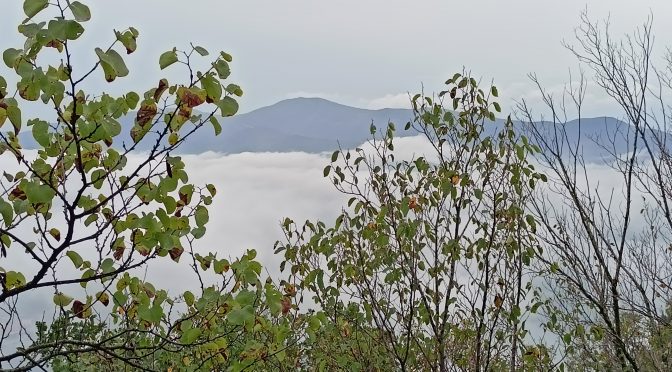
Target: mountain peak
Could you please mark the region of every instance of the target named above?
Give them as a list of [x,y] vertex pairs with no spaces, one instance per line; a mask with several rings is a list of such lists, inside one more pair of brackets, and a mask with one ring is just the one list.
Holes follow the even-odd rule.
[[271,105],[260,109],[271,108],[287,107],[303,109],[309,107],[316,107],[325,108],[330,107],[337,108],[360,109],[353,107],[335,102],[324,98],[318,97],[295,97],[291,98],[285,99]]

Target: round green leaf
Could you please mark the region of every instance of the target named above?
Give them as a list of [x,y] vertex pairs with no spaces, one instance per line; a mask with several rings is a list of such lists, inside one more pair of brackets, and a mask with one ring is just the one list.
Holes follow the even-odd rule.
[[3,53],[3,60],[7,67],[11,68],[15,67],[18,60],[22,55],[22,51],[18,49],[12,48],[7,48]]
[[72,12],[75,19],[80,22],[84,22],[90,20],[91,16],[90,9],[85,5],[78,1],[70,2],[70,9]]
[[187,306],[191,306],[194,304],[195,298],[192,292],[188,291],[185,291],[183,295],[184,298],[187,305]]
[[48,0],[25,0],[23,6],[24,12],[29,19],[33,17],[43,10],[48,6]]
[[236,100],[228,96],[221,99],[217,104],[221,112],[221,115],[225,117],[232,116],[238,112],[239,106]]
[[178,61],[178,59],[177,54],[175,49],[173,49],[173,50],[165,52],[160,56],[159,61],[159,65],[162,70],[169,66]]

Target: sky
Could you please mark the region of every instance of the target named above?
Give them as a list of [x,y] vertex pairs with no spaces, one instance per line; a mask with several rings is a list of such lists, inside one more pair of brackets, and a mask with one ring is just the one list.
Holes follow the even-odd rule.
[[[487,81],[494,80],[503,96],[503,107],[511,107],[515,99],[536,97],[536,91],[526,75],[535,72],[547,88],[558,89],[568,80],[568,70],[578,68],[577,60],[562,45],[563,40],[571,42],[582,11],[587,9],[592,19],[611,19],[615,36],[631,31],[653,13],[657,44],[660,49],[672,43],[672,26],[664,18],[672,9],[672,3],[662,0],[620,1],[555,1],[521,0],[503,2],[496,0],[455,1],[443,0],[345,0],[328,2],[303,0],[189,1],[161,0],[118,0],[114,1],[88,1],[94,15],[82,40],[83,64],[94,60],[93,47],[108,44],[113,37],[112,30],[134,26],[140,30],[139,51],[127,59],[132,72],[124,84],[151,86],[165,75],[178,74],[174,71],[160,72],[157,67],[158,54],[173,47],[186,48],[191,41],[212,51],[225,50],[234,56],[232,79],[239,83],[245,91],[240,110],[245,112],[295,96],[318,96],[353,106],[371,108],[408,106],[408,93],[438,91],[446,79],[464,68]],[[21,45],[14,27],[22,18],[21,1],[15,0],[4,4],[0,22],[0,49]],[[591,115],[617,115],[598,93],[589,92]]]

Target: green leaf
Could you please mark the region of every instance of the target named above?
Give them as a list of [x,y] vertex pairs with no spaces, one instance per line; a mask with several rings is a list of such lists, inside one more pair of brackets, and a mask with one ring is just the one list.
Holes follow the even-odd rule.
[[169,135],[168,140],[169,145],[173,146],[178,142],[179,138],[178,134],[175,132],[173,132]]
[[497,102],[493,102],[493,105],[494,107],[497,112],[501,112],[501,107],[499,103]]
[[199,239],[203,237],[204,236],[206,231],[205,227],[198,227],[191,230],[191,233],[195,239]]
[[[29,19],[33,17],[43,10],[48,7],[48,0],[25,0],[23,6],[24,12]],[[27,20],[23,22],[25,23],[27,21]]]
[[535,218],[531,215],[526,215],[525,219],[526,219],[527,224],[529,225],[532,232],[536,232],[536,222]]
[[73,298],[66,295],[60,292],[53,296],[53,301],[56,305],[60,307],[64,307],[68,305],[72,302]]
[[217,192],[216,187],[212,184],[207,184],[206,187],[212,197],[214,197],[215,196]]
[[80,22],[85,22],[91,19],[91,13],[89,7],[85,5],[78,1],[70,2],[70,9],[72,12],[75,19]]
[[227,271],[229,271],[228,270],[230,266],[229,261],[225,259],[220,259],[222,260],[215,260],[213,265],[214,271],[217,274],[221,274]]
[[134,92],[129,92],[125,97],[126,102],[130,109],[134,109],[136,108],[140,98],[138,94]]
[[65,23],[65,38],[69,40],[75,40],[77,39],[83,34],[84,30],[83,26],[77,22],[73,20],[66,20]]
[[155,303],[151,308],[143,306],[139,307],[138,314],[142,320],[145,320],[151,323],[157,324],[161,321],[163,314],[163,310],[159,304]]
[[123,33],[115,31],[116,37],[122,44],[125,48],[128,55],[136,51],[137,49],[137,36],[133,34],[130,30]]
[[0,199],[0,216],[2,216],[5,226],[9,226],[12,222],[14,213],[13,208],[11,204],[2,199]]
[[241,290],[241,292],[235,297],[235,301],[241,306],[243,307],[252,306],[255,302],[257,298],[257,296],[255,292],[247,290]]
[[99,58],[101,62],[106,64],[113,69],[116,75],[120,77],[124,77],[128,75],[129,71],[122,57],[114,50],[110,50],[106,52],[99,48],[96,48],[95,51]]
[[230,74],[231,73],[229,65],[226,61],[222,60],[217,60],[213,65],[214,68],[218,75],[219,75],[220,79],[226,79]]
[[60,241],[61,237],[61,234],[59,230],[55,228],[51,228],[49,231],[50,235],[57,241]]
[[227,62],[232,62],[232,58],[233,59],[231,55],[227,53],[222,51],[221,53],[220,51],[220,56]]
[[228,314],[227,319],[234,325],[243,325],[254,320],[254,310],[252,305],[248,305],[242,308],[233,310]]
[[83,259],[82,258],[77,252],[73,251],[68,251],[66,254],[70,259],[75,267],[75,268],[79,268],[81,267],[83,263]]
[[119,53],[114,50],[107,51],[107,53],[110,63],[120,77],[124,77],[128,75],[129,71],[122,57]]
[[192,292],[188,291],[185,291],[183,295],[184,298],[187,305],[187,306],[191,306],[194,304],[195,298]]
[[122,306],[125,305],[129,297],[120,290],[118,291],[117,291],[113,294],[113,298],[114,304],[118,306]]
[[38,120],[33,120],[28,124],[32,124],[32,134],[37,143],[43,147],[49,146],[50,142],[49,134],[48,129],[49,131],[49,125],[46,121]]
[[236,114],[239,108],[237,101],[231,97],[226,96],[217,105],[220,109],[222,116],[227,117],[232,116]]
[[203,88],[206,92],[208,98],[213,102],[217,102],[220,98],[222,94],[222,88],[220,83],[215,77],[210,74],[203,76],[201,83]]
[[7,108],[7,115],[14,128],[14,131],[17,136],[21,129],[22,124],[21,113],[20,109],[16,106],[10,106],[8,107]]
[[239,85],[233,84],[229,84],[225,89],[228,93],[233,94],[239,97],[243,96],[243,92]]
[[491,89],[491,93],[494,97],[498,97],[498,91],[496,87],[494,86],[492,86]]
[[206,56],[210,53],[204,48],[199,46],[195,46],[194,49],[196,52],[202,56]]
[[111,65],[105,62],[100,61],[100,63],[104,73],[105,79],[107,82],[111,82],[115,80],[117,76],[116,73]]
[[201,227],[205,225],[209,220],[209,216],[207,208],[203,206],[198,206],[196,209],[194,217],[195,217],[195,221],[198,227]]
[[202,332],[200,328],[192,328],[187,330],[182,334],[182,335],[180,339],[181,343],[187,345],[189,345],[195,342],[201,334]]
[[215,116],[211,116],[210,118],[210,122],[212,125],[214,129],[215,135],[217,136],[221,133],[222,129],[222,127],[218,120]]
[[521,146],[517,146],[516,149],[516,154],[519,160],[522,161],[524,160],[525,156],[524,148]]
[[113,271],[114,269],[114,260],[111,258],[107,258],[101,263],[100,268],[103,273],[108,273]]
[[43,204],[50,203],[53,198],[55,194],[54,190],[49,186],[32,182],[27,184],[24,191],[29,201],[33,204]]
[[169,66],[178,61],[177,52],[176,54],[176,49],[173,49],[173,50],[165,52],[160,56],[159,61],[159,65],[162,70]]
[[17,49],[13,48],[7,48],[3,53],[3,60],[7,67],[12,68],[16,66],[17,62],[21,57],[23,53],[22,50]]
[[8,289],[16,288],[24,286],[26,284],[26,280],[24,275],[21,272],[9,271],[5,273],[5,284]]
[[59,19],[56,19],[49,21],[48,28],[49,36],[54,39],[59,40],[76,40],[83,34],[84,30],[83,26],[75,20]]
[[0,77],[0,99],[4,98],[7,94],[7,89],[6,91],[7,85],[7,83],[5,79],[1,76]]

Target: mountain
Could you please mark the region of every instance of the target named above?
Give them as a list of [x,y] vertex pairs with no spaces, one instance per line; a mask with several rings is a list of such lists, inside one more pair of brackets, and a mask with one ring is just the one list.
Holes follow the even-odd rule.
[[[389,122],[395,122],[400,129],[413,117],[411,111],[403,109],[392,109],[370,110],[350,107],[319,98],[296,98],[281,101],[273,105],[228,118],[220,118],[222,133],[216,137],[209,125],[198,131],[180,147],[180,153],[199,153],[210,151],[223,153],[260,152],[279,152],[302,151],[315,153],[334,150],[340,145],[345,148],[355,147],[365,142],[370,136],[370,126],[373,121],[378,127],[384,127]],[[121,119],[122,134],[116,143],[129,143],[130,139],[128,134],[134,118],[134,114]],[[20,135],[23,148],[36,148],[36,143],[28,130]],[[139,150],[146,150],[152,141],[143,141],[146,147]],[[400,135],[410,135],[415,133],[400,133]]]
[[[413,136],[418,132],[402,130],[404,126],[412,117],[412,111],[407,109],[390,109],[370,110],[347,106],[319,98],[295,98],[281,101],[275,104],[229,118],[221,118],[222,132],[219,136],[215,136],[210,125],[198,131],[179,149],[181,153],[199,153],[210,151],[228,154],[246,152],[278,152],[301,151],[314,153],[335,150],[339,145],[344,148],[352,148],[361,144],[370,138],[370,126],[373,122],[378,128],[384,128],[388,122],[396,123],[398,136]],[[628,152],[626,138],[632,137],[632,133],[627,133],[627,124],[611,117],[599,117],[571,121],[566,124],[565,129],[569,143],[575,143],[580,135],[583,139],[582,148],[587,160],[595,160],[607,156],[607,150],[594,143],[591,139],[606,140],[615,139],[613,148],[618,153]],[[135,114],[122,118],[122,134],[116,143],[131,143],[128,134]],[[35,148],[36,144],[29,132],[22,132],[21,142],[25,148]],[[485,130],[489,134],[503,127],[503,120],[499,119]],[[552,123],[540,121],[541,131],[550,134]],[[524,130],[524,124],[516,123],[518,130]],[[147,147],[153,141],[143,141]]]

